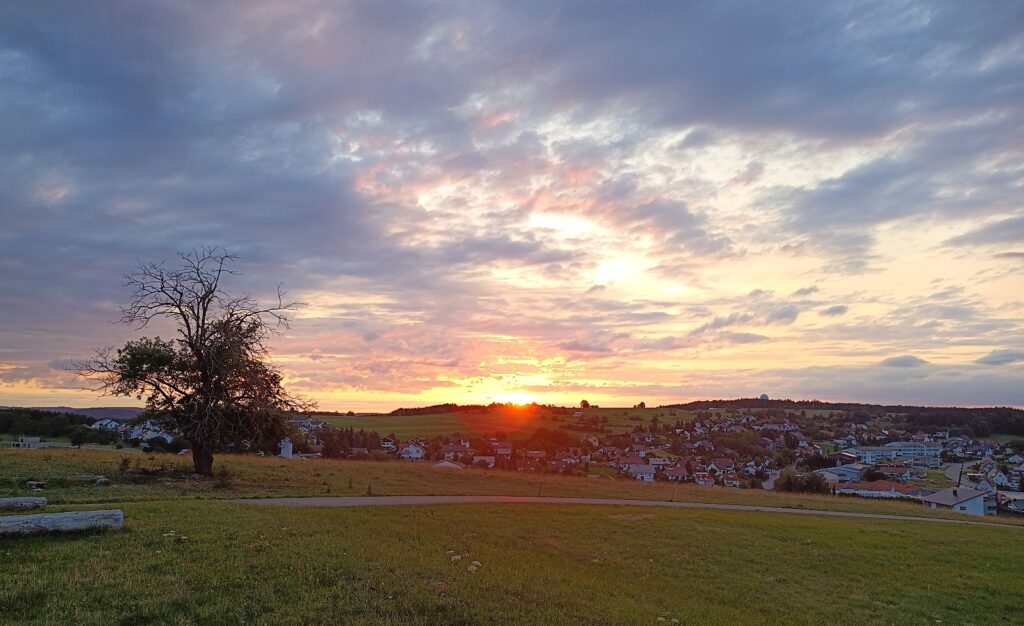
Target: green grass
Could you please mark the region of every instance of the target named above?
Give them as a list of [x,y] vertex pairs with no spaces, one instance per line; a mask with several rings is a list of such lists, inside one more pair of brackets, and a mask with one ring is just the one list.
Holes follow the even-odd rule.
[[[406,416],[387,415],[353,416],[323,414],[316,416],[338,427],[373,430],[383,435],[393,433],[403,439],[415,436],[430,437],[460,433],[467,435],[490,435],[497,431],[504,432],[513,440],[529,437],[540,427],[551,429],[578,420],[571,415],[558,416],[561,421],[554,420],[551,412],[543,408],[536,409],[512,407],[498,410]],[[620,408],[574,409],[582,414],[584,419],[595,416],[608,419],[602,426],[616,432],[631,431],[637,424],[646,427],[655,415],[664,423],[673,423],[677,420],[688,421],[693,420],[693,411],[648,408],[644,409]]]
[[[697,487],[691,484],[642,483],[629,479],[589,478],[477,469],[457,470],[434,467],[428,463],[321,460],[291,461],[273,457],[221,455],[215,459],[215,471],[222,476],[211,479],[192,478],[190,458],[167,454],[127,454],[122,451],[68,450],[0,450],[0,496],[30,494],[24,487],[25,480],[41,480],[48,483],[46,494],[52,503],[95,503],[174,499],[226,499],[244,497],[326,496],[365,495],[372,478],[381,477],[384,495],[513,495],[622,498],[648,500],[669,500],[895,514],[964,518],[954,513],[933,513],[912,502],[785,493],[768,491]],[[112,480],[112,485],[96,486],[88,479],[99,474]],[[120,471],[121,459],[127,459],[129,472]]]
[[913,479],[907,482],[911,484],[918,485],[933,490],[939,490],[956,485],[956,481],[948,479],[940,468],[935,470],[927,470],[927,479]]
[[976,439],[983,441],[993,441],[1002,445],[1014,440],[1024,440],[1024,436],[1011,434],[995,434],[983,437],[979,437]]
[[[1019,581],[1024,575],[1024,529],[729,511],[550,505],[457,505],[345,508],[256,507],[227,501],[240,496],[300,495],[363,495],[370,477],[383,476],[386,494],[487,494],[584,496],[682,500],[925,515],[924,508],[907,503],[641,483],[622,479],[545,476],[478,470],[445,470],[425,464],[342,461],[301,461],[221,455],[215,466],[226,475],[212,479],[187,479],[187,459],[175,456],[68,450],[10,451],[0,451],[0,496],[24,493],[25,478],[47,479],[51,511],[80,509],[87,502],[107,502],[126,511],[126,530],[119,532],[0,540],[0,623],[149,624],[650,624],[898,624],[1021,624]],[[79,480],[99,473],[115,482],[103,488]],[[128,474],[119,469],[121,458],[128,458]]]
[[[462,505],[396,508],[326,509],[256,507],[213,501],[124,504],[128,528],[122,532],[80,536],[45,536],[0,543],[0,605],[4,623],[156,624],[656,624],[745,624],[1019,624],[1022,617],[1019,582],[1024,574],[1024,544],[1013,529],[737,512],[525,505]],[[481,562],[477,572],[467,570],[472,560]]]

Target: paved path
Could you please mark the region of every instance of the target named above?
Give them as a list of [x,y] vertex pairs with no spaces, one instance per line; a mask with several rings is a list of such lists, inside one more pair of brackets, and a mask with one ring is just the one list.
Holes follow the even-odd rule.
[[503,496],[362,496],[358,497],[325,497],[242,499],[236,501],[247,504],[269,506],[318,507],[341,507],[464,504],[543,504],[636,506],[743,511],[874,519],[991,526],[1006,528],[1024,528],[1020,526],[977,521],[909,516],[762,506],[645,500],[556,497]]

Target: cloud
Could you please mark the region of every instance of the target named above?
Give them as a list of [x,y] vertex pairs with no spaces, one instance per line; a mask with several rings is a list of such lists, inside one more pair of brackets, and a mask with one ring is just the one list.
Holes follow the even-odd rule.
[[[137,262],[170,259],[180,247],[222,245],[241,258],[228,288],[266,298],[279,280],[307,306],[288,334],[274,339],[275,355],[294,384],[333,400],[353,389],[379,403],[434,393],[448,400],[481,399],[483,389],[507,384],[517,368],[564,383],[680,394],[703,387],[678,385],[678,372],[700,359],[722,365],[735,343],[765,363],[796,350],[816,364],[871,348],[874,356],[1024,342],[1019,292],[1011,261],[1019,258],[1024,115],[1019,39],[1024,7],[1009,2],[985,8],[917,2],[850,7],[802,0],[781,12],[770,6],[655,2],[633,5],[555,3],[275,2],[256,0],[242,4],[212,2],[201,13],[175,2],[134,3],[101,13],[78,3],[6,3],[0,6],[0,213],[0,279],[4,301],[0,346],[0,394],[39,393],[68,386],[47,364],[132,335],[111,323],[127,296],[119,277]],[[978,388],[1006,398],[1020,372],[971,366]],[[923,286],[940,270],[931,258],[943,245],[957,267],[940,287]],[[816,300],[820,284],[863,313],[854,324],[838,319],[847,307]],[[897,284],[885,271],[919,267],[922,286]],[[883,280],[856,283],[846,274],[876,271]],[[812,310],[835,320],[824,326],[800,313]],[[785,327],[785,337],[760,335],[766,327]],[[761,389],[753,369],[743,386]],[[922,390],[945,398],[940,384]]]
[[983,245],[1007,243],[1017,243],[1024,242],[1024,216],[1021,216],[998,221],[946,240],[946,245],[956,246]]
[[770,341],[770,337],[756,333],[738,332],[731,333],[726,333],[721,336],[730,343],[738,344],[757,343],[768,341]]
[[830,317],[836,317],[844,315],[848,312],[848,306],[839,304],[841,305],[833,305],[821,310],[819,315]]
[[907,368],[922,366],[927,364],[929,362],[912,355],[904,355],[902,356],[890,357],[881,361],[880,365],[888,367]]
[[976,362],[980,364],[998,366],[1024,361],[1024,350],[1008,349],[999,349],[991,352],[987,355],[978,359]]
[[791,294],[793,296],[804,297],[812,295],[819,292],[821,290],[815,285],[798,289]]

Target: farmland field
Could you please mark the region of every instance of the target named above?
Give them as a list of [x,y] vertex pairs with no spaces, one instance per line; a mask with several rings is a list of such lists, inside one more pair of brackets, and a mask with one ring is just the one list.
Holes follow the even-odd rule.
[[[543,407],[535,409],[514,406],[497,410],[417,415],[386,415],[352,416],[332,414],[323,414],[316,416],[338,427],[373,430],[382,435],[393,433],[400,438],[408,438],[416,436],[429,437],[459,433],[470,435],[490,435],[496,432],[503,432],[514,440],[528,437],[541,427],[551,429],[578,420],[570,415],[558,416],[559,421],[554,420],[551,412]],[[638,425],[647,426],[655,415],[663,422],[688,421],[693,419],[693,412],[673,409],[589,408],[574,410],[583,414],[583,419],[594,417],[607,420],[600,425],[618,432],[629,430]]]
[[1024,574],[1024,542],[1009,535],[1020,529],[715,511],[638,510],[627,507],[533,505],[467,505],[325,509],[254,507],[222,501],[155,501],[122,505],[128,521],[125,532],[77,536],[48,536],[0,542],[0,599],[5,623],[158,623],[289,624],[312,623],[399,624],[895,624],[1020,624],[1019,581]]
[[[125,532],[0,540],[0,605],[4,623],[154,623],[557,624],[744,623],[759,624],[1020,623],[1018,580],[1024,575],[1024,544],[1019,527],[965,526],[891,520],[838,518],[757,512],[652,509],[617,506],[464,504],[403,507],[309,508],[256,507],[230,501],[241,496],[364,495],[370,478],[383,477],[386,494],[502,494],[679,500],[931,516],[918,505],[848,498],[638,483],[624,479],[545,476],[482,470],[444,470],[427,464],[320,460],[303,461],[224,455],[217,458],[215,479],[189,478],[187,459],[171,455],[66,450],[0,451],[0,496],[25,494],[24,480],[45,480],[52,511],[116,506],[126,512]],[[107,475],[114,484],[97,487],[87,479]]]

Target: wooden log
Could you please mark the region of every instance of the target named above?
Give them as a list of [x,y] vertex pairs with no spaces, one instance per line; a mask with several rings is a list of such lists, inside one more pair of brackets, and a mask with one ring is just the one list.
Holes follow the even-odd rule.
[[30,515],[0,516],[0,537],[7,536],[54,532],[74,532],[97,529],[122,529],[124,525],[124,515],[122,510],[101,510],[99,511],[82,511],[59,513],[49,513]]
[[44,497],[13,497],[11,498],[0,498],[0,510],[27,510],[47,507],[47,499]]

